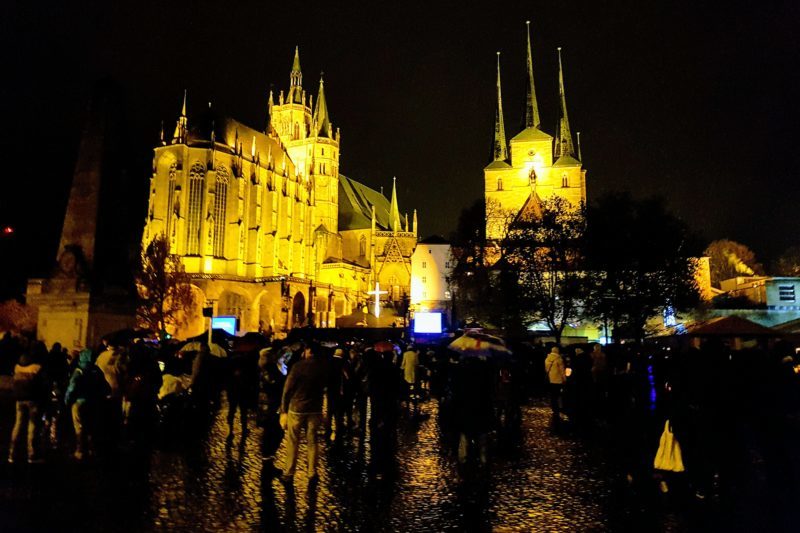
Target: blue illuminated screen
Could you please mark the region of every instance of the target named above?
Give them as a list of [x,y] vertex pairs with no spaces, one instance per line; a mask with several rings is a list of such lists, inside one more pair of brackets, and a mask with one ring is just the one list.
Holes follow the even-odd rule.
[[227,332],[232,335],[236,335],[237,317],[233,316],[218,316],[212,318],[212,329],[221,329]]
[[414,333],[442,333],[442,313],[438,312],[417,312],[414,316]]

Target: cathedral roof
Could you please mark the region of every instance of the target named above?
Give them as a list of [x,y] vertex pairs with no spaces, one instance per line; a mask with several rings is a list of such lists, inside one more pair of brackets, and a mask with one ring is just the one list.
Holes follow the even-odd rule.
[[505,170],[511,168],[511,165],[504,161],[496,160],[491,163],[485,167],[485,170]]
[[379,230],[390,230],[390,202],[383,194],[339,173],[339,218],[338,223],[340,231],[371,228],[372,212],[372,206],[375,205],[376,223]]
[[235,152],[237,139],[242,146],[242,151],[248,159],[253,151],[253,144],[255,141],[255,152],[259,154],[262,165],[266,165],[271,154],[273,168],[281,169],[286,158],[287,173],[293,176],[294,164],[277,139],[269,136],[236,120],[218,113],[211,109],[206,109],[202,114],[189,119],[189,131],[186,145],[191,146],[203,146],[210,147],[210,141],[212,137],[212,129],[215,142],[226,146]]
[[553,137],[546,133],[535,127],[528,127],[523,130],[518,134],[511,139],[511,143],[512,142],[550,141]]
[[535,191],[532,191],[525,203],[516,216],[514,220],[530,220],[540,218],[542,214],[541,205],[541,199]]
[[560,157],[559,157],[553,165],[553,167],[576,167],[574,166],[580,167],[581,165],[580,161],[579,161],[570,155],[565,155]]

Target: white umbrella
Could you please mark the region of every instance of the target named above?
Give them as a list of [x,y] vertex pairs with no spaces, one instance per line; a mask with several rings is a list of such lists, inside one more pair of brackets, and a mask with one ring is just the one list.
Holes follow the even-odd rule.
[[[223,358],[227,357],[227,353],[224,348],[219,345],[215,343],[209,343],[209,350],[210,354],[214,356]],[[202,343],[198,341],[193,341],[185,344],[180,350],[182,352],[199,352],[201,348]]]

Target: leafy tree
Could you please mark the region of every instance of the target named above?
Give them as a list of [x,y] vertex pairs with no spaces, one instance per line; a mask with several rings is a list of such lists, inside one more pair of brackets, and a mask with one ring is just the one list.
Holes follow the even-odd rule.
[[140,303],[137,312],[140,323],[162,336],[166,333],[168,328],[173,329],[184,325],[190,312],[195,306],[195,297],[191,285],[191,278],[185,271],[179,256],[170,253],[168,240],[162,235],[158,235],[142,252],[140,266],[136,276],[136,281]]
[[23,304],[13,299],[0,302],[0,331],[9,331],[17,333],[27,332],[31,332],[35,330],[37,325],[36,314],[33,308],[27,304]]
[[680,310],[697,304],[698,296],[694,275],[695,263],[692,258],[698,256],[701,248],[685,223],[670,213],[661,198],[651,198],[640,201],[632,199],[630,195],[615,193],[600,198],[587,212],[587,244],[589,297],[586,302],[588,315],[610,324],[616,340],[622,333],[641,341],[646,334],[646,324],[649,319],[660,314],[668,307]]
[[738,276],[748,276],[756,274],[763,274],[763,266],[757,262],[754,252],[745,245],[731,240],[724,239],[711,242],[703,253],[710,258],[711,281],[714,286],[719,287],[721,281]]
[[773,267],[774,274],[778,276],[784,276],[795,277],[800,276],[800,246],[791,246],[778,258]]
[[[457,320],[486,324],[497,323],[500,300],[497,283],[493,271],[493,266],[496,262],[498,254],[496,246],[486,241],[486,205],[482,199],[462,211],[456,231],[451,235],[451,260],[453,266],[448,281],[452,292],[454,313]],[[489,208],[493,209],[491,202]]]
[[526,318],[545,321],[559,343],[566,325],[580,317],[585,284],[583,241],[586,227],[585,210],[581,207],[577,209],[561,197],[551,197],[541,201],[539,215],[519,218],[510,225],[501,247],[506,282],[513,280],[513,285],[507,288],[508,294],[515,296],[516,310],[524,314]]

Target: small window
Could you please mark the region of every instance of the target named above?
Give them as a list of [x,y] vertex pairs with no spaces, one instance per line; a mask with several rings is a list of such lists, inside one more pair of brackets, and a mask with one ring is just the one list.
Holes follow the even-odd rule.
[[502,178],[498,178],[497,181],[497,189],[498,191],[502,191],[503,189],[503,185]]
[[567,173],[563,173],[562,176],[562,187],[565,188],[569,187],[569,182],[568,175]]
[[422,277],[422,283],[427,283],[427,279],[426,277]]
[[324,148],[322,148],[321,151],[321,155],[324,156],[325,154]]
[[421,268],[425,269],[427,267],[427,263],[426,262],[422,262],[421,267]]
[[795,289],[794,285],[779,285],[779,297],[780,301],[788,301],[795,302]]

